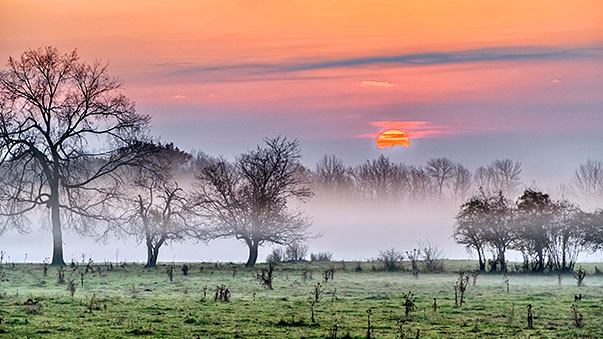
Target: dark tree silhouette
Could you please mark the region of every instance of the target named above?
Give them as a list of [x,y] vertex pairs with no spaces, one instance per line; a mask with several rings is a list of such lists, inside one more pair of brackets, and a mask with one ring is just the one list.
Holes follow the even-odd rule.
[[521,180],[520,176],[521,172],[521,163],[512,161],[508,159],[496,160],[486,167],[481,166],[475,170],[474,177],[474,181],[477,186],[482,188],[487,195],[495,195],[501,192],[508,197],[515,197],[519,190],[521,185]]
[[496,255],[494,261],[503,273],[507,271],[506,262],[506,251],[511,247],[517,236],[515,225],[513,218],[513,210],[512,205],[508,199],[501,192],[496,196],[487,197],[487,204],[489,211],[486,216],[486,220],[484,224],[484,237],[491,248],[495,251]]
[[517,201],[516,221],[517,225],[517,235],[514,247],[521,251],[524,257],[524,269],[528,269],[531,262],[532,265],[531,270],[542,272],[545,268],[546,252],[549,246],[549,235],[555,216],[557,207],[547,194],[527,188]]
[[352,184],[352,180],[342,160],[335,155],[331,154],[329,155],[325,155],[320,159],[316,165],[316,168],[313,174],[313,181],[316,185],[319,188],[332,193],[345,193]]
[[514,198],[519,192],[521,184],[521,180],[520,175],[522,171],[521,163],[517,161],[513,162],[512,160],[508,159],[504,159],[502,160],[495,160],[492,165],[499,180],[501,186],[499,191],[502,191],[505,196]]
[[591,227],[591,222],[596,214],[592,213],[587,213],[583,211],[575,205],[566,200],[554,202],[555,206],[554,213],[554,219],[549,228],[547,233],[548,243],[549,261],[553,266],[550,268],[559,271],[573,271],[575,264],[581,252],[590,248],[586,242],[593,238],[596,233]]
[[485,251],[487,244],[485,237],[485,229],[484,224],[486,223],[488,214],[490,212],[490,208],[487,197],[483,193],[472,197],[466,202],[462,204],[459,212],[456,217],[456,222],[453,234],[454,240],[458,243],[466,246],[467,250],[475,250],[478,256],[479,268],[483,273],[486,269],[486,260]]
[[426,168],[427,172],[431,177],[436,185],[438,192],[438,199],[442,199],[444,190],[449,180],[453,177],[454,173],[454,169],[455,165],[450,159],[446,158],[434,158],[428,160]]
[[41,205],[50,209],[53,240],[52,265],[64,265],[62,234],[64,226],[70,226],[79,232],[87,233],[96,222],[105,221],[108,215],[107,203],[115,192],[113,185],[108,184],[119,167],[135,163],[141,148],[131,147],[147,128],[150,117],[136,113],[133,103],[119,92],[121,82],[117,79],[106,74],[107,66],[97,62],[90,65],[80,62],[76,51],[63,54],[53,47],[25,51],[20,58],[9,58],[7,68],[0,73],[0,163],[3,173],[11,173],[3,178],[2,203],[4,207],[1,214],[13,222],[19,223],[27,220],[19,217]]
[[454,200],[458,202],[465,201],[469,195],[472,187],[472,177],[471,172],[460,163],[456,163],[453,168],[452,175],[450,180],[450,184]]
[[283,137],[263,139],[266,144],[239,156],[233,164],[221,160],[203,170],[198,177],[196,199],[202,213],[208,220],[210,238],[235,238],[243,241],[249,247],[249,256],[246,266],[253,267],[257,260],[259,247],[265,243],[286,244],[304,241],[309,237],[307,230],[311,222],[302,212],[291,209],[289,203],[292,198],[304,201],[313,194],[300,172],[304,170],[300,162],[301,157],[297,141],[290,141]]
[[357,190],[365,198],[379,201],[383,201],[387,198],[400,198],[405,186],[407,173],[405,167],[391,162],[389,158],[382,155],[375,159],[364,163],[354,168],[353,175]]

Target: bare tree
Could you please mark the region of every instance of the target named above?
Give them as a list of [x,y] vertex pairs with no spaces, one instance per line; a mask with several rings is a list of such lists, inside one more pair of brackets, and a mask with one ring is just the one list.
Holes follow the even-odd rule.
[[297,262],[302,261],[306,258],[308,251],[308,246],[303,243],[299,242],[295,242],[288,244],[285,248],[285,256],[284,256],[287,261]]
[[63,226],[70,226],[80,233],[88,233],[94,224],[105,221],[110,212],[106,203],[115,192],[115,186],[108,183],[118,168],[132,163],[137,159],[140,148],[132,147],[148,125],[149,117],[136,113],[133,103],[119,92],[121,81],[106,74],[107,66],[97,62],[90,65],[80,62],[76,52],[61,54],[55,47],[24,51],[20,58],[9,58],[7,68],[0,73],[0,163],[4,172],[13,174],[4,180],[2,215],[17,223],[25,222],[25,219],[16,217],[42,206],[49,208],[51,216],[53,243],[52,265],[64,265],[62,236]]
[[424,267],[426,272],[438,272],[443,270],[443,253],[438,244],[433,244],[428,241],[424,242],[419,242],[418,246]]
[[128,179],[132,184],[128,186],[121,196],[122,205],[127,206],[124,221],[121,228],[126,234],[135,236],[139,241],[144,242],[147,248],[147,262],[144,268],[155,267],[157,262],[160,248],[165,244],[170,242],[184,239],[188,235],[195,234],[198,238],[202,238],[202,233],[195,220],[195,214],[187,193],[178,183],[180,172],[193,157],[189,154],[181,151],[172,144],[159,144],[149,143],[147,147],[155,149],[153,153],[145,157],[145,160],[154,164],[153,170],[142,168],[134,168],[129,171]]
[[573,187],[578,196],[579,196],[591,204],[596,206],[603,202],[603,161],[589,160],[582,164],[574,171],[574,183]]
[[251,268],[255,265],[258,254],[258,247],[265,243],[284,244],[304,241],[309,237],[307,230],[311,221],[300,211],[291,209],[289,203],[291,199],[304,201],[313,194],[304,180],[300,178],[299,171],[303,169],[300,163],[301,156],[298,142],[278,137],[264,139],[265,144],[238,157],[233,164],[222,160],[204,169],[198,177],[196,197],[201,211],[206,217],[210,225],[209,232],[211,238],[235,238],[243,241],[249,247],[249,256],[246,266]]
[[389,198],[400,197],[405,187],[407,173],[404,167],[391,162],[389,158],[382,155],[376,159],[369,161],[354,168],[353,175],[356,187],[362,196],[369,199],[383,201],[384,198]]
[[398,264],[403,260],[403,254],[399,251],[394,248],[390,248],[385,250],[380,250],[379,253],[378,260],[382,262],[386,271],[395,271],[399,269]]
[[549,260],[557,271],[573,271],[579,255],[584,251],[589,249],[589,241],[592,245],[597,237],[597,232],[591,227],[595,224],[591,222],[596,219],[596,213],[587,213],[583,211],[575,205],[565,200],[554,202],[555,208],[554,219],[548,229],[548,237],[547,248],[550,256]]
[[443,191],[449,180],[453,177],[455,164],[449,159],[442,156],[442,158],[438,158],[428,159],[426,169],[427,173],[431,176],[435,183],[438,191],[438,198],[441,199],[443,198]]
[[506,252],[511,246],[515,240],[517,235],[513,218],[513,210],[509,201],[501,192],[496,196],[487,197],[487,211],[484,226],[484,238],[495,253],[494,264],[499,266],[502,272],[507,272],[506,261]]
[[408,171],[408,181],[409,199],[413,202],[421,202],[431,198],[433,195],[434,185],[429,175],[425,169],[422,167],[409,166]]
[[519,191],[521,184],[521,180],[520,175],[522,171],[521,167],[521,163],[517,161],[513,162],[512,160],[508,159],[504,159],[502,160],[495,160],[492,165],[499,179],[501,185],[501,189],[504,195],[511,197],[516,197],[516,195]]
[[458,243],[466,246],[467,250],[475,250],[478,256],[480,272],[486,271],[486,261],[485,252],[487,245],[485,234],[485,229],[484,225],[487,219],[487,215],[489,212],[489,208],[487,198],[485,194],[481,193],[472,197],[462,205],[459,212],[456,217],[456,222],[453,234],[454,240]]
[[520,189],[521,183],[520,175],[522,170],[520,162],[514,162],[508,159],[496,160],[486,167],[480,166],[475,172],[474,176],[475,184],[479,187],[488,195],[495,195],[501,192],[506,196],[516,196]]
[[317,164],[314,172],[313,179],[314,183],[320,188],[330,192],[341,193],[346,191],[352,183],[351,178],[342,160],[333,154],[329,154],[320,159]]
[[472,177],[471,172],[460,163],[456,163],[453,168],[451,179],[451,187],[453,195],[454,200],[458,202],[465,201],[469,195],[472,187]]
[[499,179],[492,165],[486,167],[482,166],[477,168],[474,174],[474,179],[476,186],[480,188],[486,195],[492,195],[503,190]]

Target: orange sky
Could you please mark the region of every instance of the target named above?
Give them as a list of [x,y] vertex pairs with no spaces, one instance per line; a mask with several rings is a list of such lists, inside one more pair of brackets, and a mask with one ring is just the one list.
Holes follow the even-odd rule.
[[[341,137],[379,133],[373,121],[427,121],[449,131],[498,130],[519,126],[555,128],[542,122],[544,113],[533,119],[517,113],[518,118],[501,121],[500,115],[489,116],[484,107],[523,102],[526,106],[591,104],[594,108],[601,103],[603,40],[603,1],[539,1],[262,1],[56,1],[2,0],[0,4],[0,57],[16,56],[26,49],[52,44],[64,50],[77,48],[84,60],[101,59],[111,61],[110,71],[124,79],[126,94],[136,100],[140,109],[148,109],[160,125],[166,116],[186,122],[218,119],[213,112],[230,115],[229,126],[242,117],[250,118],[261,112],[270,116],[286,114],[291,119],[309,119],[319,112],[331,112],[314,123],[346,121],[350,128],[340,129]],[[412,110],[413,104],[428,107],[436,102],[458,113],[433,108],[424,117]]]

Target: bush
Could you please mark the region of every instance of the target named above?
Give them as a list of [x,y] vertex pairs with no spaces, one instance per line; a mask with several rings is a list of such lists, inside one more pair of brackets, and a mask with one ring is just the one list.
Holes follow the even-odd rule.
[[310,257],[311,261],[325,262],[329,262],[332,261],[332,253],[330,252],[320,252],[318,253],[311,253]]
[[386,271],[394,271],[398,269],[397,264],[401,261],[403,257],[402,253],[393,248],[382,251],[380,249],[379,253],[378,260],[383,263]]
[[288,245],[285,249],[285,255],[286,261],[290,261],[294,262],[303,261],[307,255],[308,250],[308,246],[304,244],[299,242],[295,242]]
[[267,256],[266,261],[269,263],[274,262],[279,263],[277,262],[282,262],[284,256],[284,252],[282,248],[278,247],[274,248],[273,248],[271,253]]
[[419,243],[421,258],[426,272],[439,272],[443,271],[443,254],[439,247],[440,246],[436,244],[432,244],[429,242],[424,243]]

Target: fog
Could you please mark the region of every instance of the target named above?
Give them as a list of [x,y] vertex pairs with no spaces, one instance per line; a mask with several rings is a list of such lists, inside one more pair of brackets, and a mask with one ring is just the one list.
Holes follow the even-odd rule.
[[[473,254],[467,252],[465,248],[455,243],[452,237],[454,217],[458,211],[458,205],[448,202],[434,202],[417,206],[407,206],[385,202],[371,202],[327,196],[314,196],[307,204],[300,205],[313,220],[313,224],[309,231],[315,236],[308,241],[309,252],[333,252],[333,260],[365,260],[377,257],[379,251],[392,247],[401,251],[412,250],[421,242],[427,241],[439,245],[445,258],[456,259],[473,258]],[[65,261],[82,261],[82,255],[97,262],[110,261],[129,261],[144,262],[146,258],[146,248],[144,244],[139,244],[132,238],[125,239],[111,238],[104,242],[97,242],[94,238],[79,236],[65,229],[64,240]],[[207,244],[191,241],[177,242],[165,245],[160,249],[159,262],[190,262],[207,261],[230,262],[245,262],[248,255],[248,248],[240,241],[230,239],[226,240],[213,240]],[[11,230],[1,237],[0,250],[5,251],[5,260],[17,262],[40,262],[52,255],[52,236],[44,215],[36,223],[29,234],[19,234]],[[582,254],[580,261],[603,261],[603,253],[599,252],[594,254]],[[259,260],[264,260],[271,250],[271,245],[260,248]],[[508,260],[521,261],[520,252],[508,251]]]

